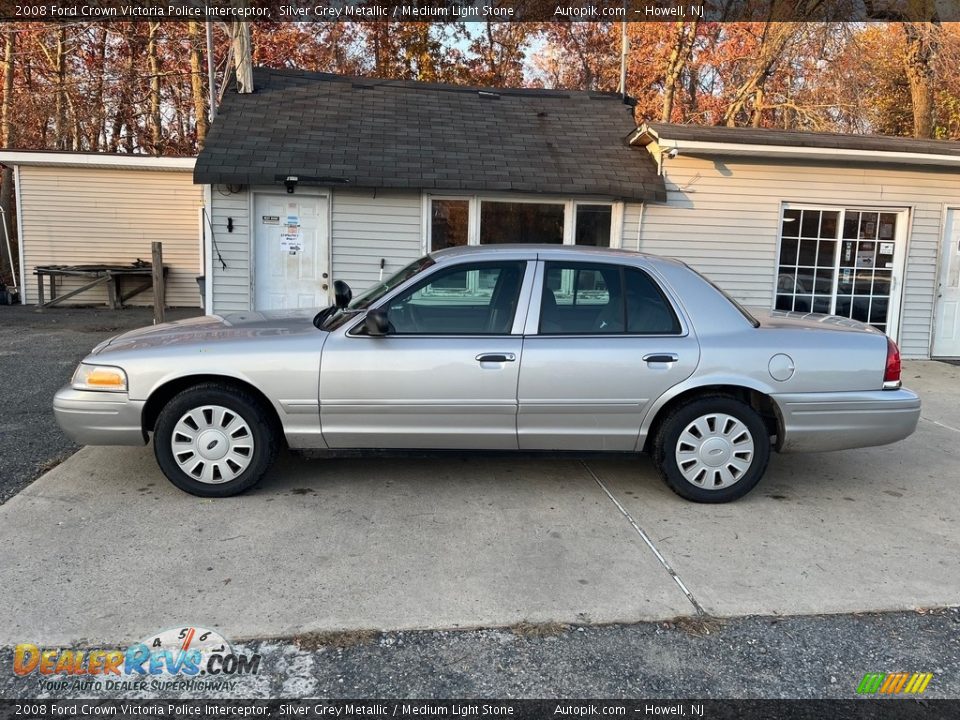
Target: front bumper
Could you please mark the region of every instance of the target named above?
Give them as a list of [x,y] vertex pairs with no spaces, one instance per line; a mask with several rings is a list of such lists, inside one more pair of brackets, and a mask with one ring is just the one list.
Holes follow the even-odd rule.
[[56,393],[53,404],[55,418],[65,434],[78,444],[87,445],[145,445],[148,439],[142,429],[141,418],[144,402],[130,400],[126,393],[117,393],[75,390],[70,386],[65,386]]
[[817,452],[883,445],[904,439],[915,431],[921,412],[921,402],[916,394],[906,389],[853,392],[781,394],[771,396],[780,411],[784,436],[778,442],[780,452]]

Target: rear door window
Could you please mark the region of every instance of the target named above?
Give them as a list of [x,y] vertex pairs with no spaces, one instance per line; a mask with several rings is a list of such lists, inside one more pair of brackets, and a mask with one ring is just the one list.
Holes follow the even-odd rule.
[[545,266],[539,325],[539,333],[549,335],[578,334],[679,334],[681,330],[677,316],[664,294],[648,274],[638,269],[619,265],[560,262],[548,262]]

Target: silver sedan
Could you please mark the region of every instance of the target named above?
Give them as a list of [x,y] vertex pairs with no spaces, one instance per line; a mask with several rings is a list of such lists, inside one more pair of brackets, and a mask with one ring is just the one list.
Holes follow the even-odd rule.
[[206,497],[228,497],[252,487],[266,474],[281,445],[330,453],[350,449],[427,449],[650,453],[666,484],[684,499],[720,503],[742,497],[762,479],[771,453],[834,450],[892,443],[913,433],[921,411],[918,396],[900,387],[900,357],[895,343],[872,327],[833,316],[747,311],[682,262],[624,251],[570,247],[513,245],[458,248],[428,254],[355,299],[344,282],[335,283],[336,303],[312,317],[299,312],[209,316],[130,331],[98,345],[54,398],[55,415],[66,434],[83,445],[143,445],[153,436],[156,459],[166,476],[183,491]]

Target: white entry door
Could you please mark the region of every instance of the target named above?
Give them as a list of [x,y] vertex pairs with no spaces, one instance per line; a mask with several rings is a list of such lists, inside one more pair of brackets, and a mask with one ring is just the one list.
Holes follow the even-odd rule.
[[253,269],[255,310],[262,310],[317,307],[329,305],[328,230],[327,198],[318,196],[261,194],[257,193],[254,200],[254,219],[255,265]]
[[934,357],[960,357],[960,207],[947,209],[941,250],[940,275],[935,317],[935,330],[932,351]]

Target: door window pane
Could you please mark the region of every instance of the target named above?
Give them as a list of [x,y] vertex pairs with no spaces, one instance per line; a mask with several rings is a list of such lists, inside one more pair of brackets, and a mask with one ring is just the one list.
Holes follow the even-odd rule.
[[808,210],[802,211],[801,230],[801,236],[808,238],[815,238],[819,237],[820,216],[820,211]]
[[394,334],[457,335],[490,334],[510,334],[526,264],[521,261],[458,265],[440,270],[420,284],[392,300],[385,309]]
[[819,238],[833,239],[837,238],[838,221],[840,213],[837,211],[823,211],[821,215],[820,233]]
[[799,236],[800,230],[800,226],[801,210],[788,209],[784,211],[781,232],[783,238],[795,238]]
[[540,334],[678,334],[680,330],[679,320],[660,288],[646,273],[637,269],[612,265],[591,265],[579,263],[547,263],[541,301]]
[[798,253],[798,240],[794,239],[783,238],[781,242],[780,263],[783,265],[796,265]]
[[480,244],[503,243],[550,243],[559,244],[563,243],[564,205],[556,203],[535,203],[482,201],[480,216]]
[[457,246],[463,246],[467,244],[469,206],[468,200],[456,200],[434,199],[431,203],[431,252]]
[[816,261],[817,245],[817,241],[813,239],[801,239],[799,248],[798,265],[805,266],[814,266]]
[[627,332],[638,334],[679,334],[681,330],[679,321],[672,307],[660,288],[646,273],[636,269],[625,269],[625,294],[627,325]]
[[576,205],[576,216],[575,239],[576,245],[583,245],[603,247],[609,247],[612,217],[612,205]]

